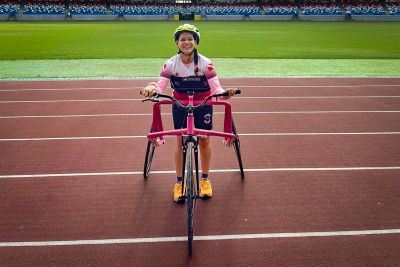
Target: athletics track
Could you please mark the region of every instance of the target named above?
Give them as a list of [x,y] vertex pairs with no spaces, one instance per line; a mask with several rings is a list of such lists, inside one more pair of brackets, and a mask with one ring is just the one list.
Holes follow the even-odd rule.
[[[222,86],[241,88],[242,94],[231,99],[235,122],[241,137],[241,145],[246,177],[241,180],[232,148],[225,148],[220,139],[213,138],[212,180],[215,196],[209,201],[197,201],[195,223],[195,254],[191,260],[187,255],[185,212],[184,206],[173,203],[171,193],[174,177],[173,155],[175,140],[167,137],[166,144],[156,149],[152,174],[147,182],[141,177],[146,143],[145,137],[151,122],[151,103],[140,103],[139,90],[149,81],[143,80],[0,82],[0,266],[344,266],[398,266],[400,257],[400,78],[303,78],[263,79],[222,79]],[[215,129],[222,129],[222,110],[215,109]],[[162,109],[165,128],[171,119],[169,109]]]

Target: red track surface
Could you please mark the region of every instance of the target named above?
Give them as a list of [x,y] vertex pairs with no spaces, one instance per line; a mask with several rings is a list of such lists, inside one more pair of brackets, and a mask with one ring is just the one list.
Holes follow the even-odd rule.
[[[195,236],[234,235],[239,239],[195,241],[195,255],[191,260],[187,256],[185,241],[121,244],[120,239],[177,237],[185,235],[185,207],[172,202],[171,193],[174,175],[170,173],[175,167],[169,156],[174,148],[174,140],[167,137],[167,144],[157,148],[152,170],[162,173],[152,173],[148,181],[144,181],[141,174],[147,134],[151,120],[151,104],[139,102],[138,90],[149,81],[63,81],[41,82],[0,82],[0,210],[0,266],[263,266],[398,266],[400,255],[400,233],[372,234],[367,230],[400,230],[400,79],[289,79],[223,79],[223,85],[242,88],[242,95],[232,99],[235,122],[240,133],[246,178],[242,181],[238,172],[229,170],[238,168],[232,149],[225,148],[219,139],[213,139],[212,179],[215,196],[209,201],[199,201],[196,207]],[[116,240],[117,244],[103,244],[55,246],[53,241],[77,241],[82,240]],[[242,239],[248,234],[268,234],[289,233],[288,237]],[[293,233],[329,232],[336,236],[294,237]],[[339,231],[364,231],[362,235],[344,235]],[[8,242],[47,242],[37,246]],[[216,114],[216,129],[220,128],[222,114]],[[167,128],[172,117],[166,113],[163,117]]]

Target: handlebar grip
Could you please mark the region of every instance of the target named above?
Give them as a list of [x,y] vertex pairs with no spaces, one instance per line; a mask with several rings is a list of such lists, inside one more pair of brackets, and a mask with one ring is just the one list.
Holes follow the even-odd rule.
[[[229,96],[228,92],[226,90],[226,92],[214,95],[213,97],[225,96]],[[241,94],[241,90],[239,89],[235,89],[235,94]]]

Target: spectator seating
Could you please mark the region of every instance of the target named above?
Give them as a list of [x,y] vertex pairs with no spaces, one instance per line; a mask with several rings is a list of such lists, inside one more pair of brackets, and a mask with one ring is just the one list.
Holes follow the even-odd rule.
[[25,5],[25,9],[23,13],[26,14],[34,14],[43,15],[47,14],[52,15],[60,15],[64,14],[65,8],[63,2],[59,1],[51,1],[47,0],[49,1],[27,1]]
[[263,13],[267,15],[296,15],[298,12],[296,7],[292,5],[275,4],[272,4],[268,5],[264,5],[263,8]]
[[171,8],[165,5],[164,6],[160,5],[139,5],[119,4],[113,4],[110,6],[111,12],[112,14],[121,16],[124,15],[164,15],[168,14],[171,9]]
[[[155,19],[152,15],[159,16],[161,20],[171,19],[171,15],[181,13],[201,15],[211,20],[242,20],[246,19],[255,20],[290,20],[300,12],[298,18],[308,20],[335,20],[341,16],[345,18],[343,12],[345,11],[349,18],[356,20],[392,20],[397,21],[400,14],[400,2],[383,4],[376,0],[302,0],[300,11],[295,3],[289,0],[261,0],[261,2],[254,0],[240,0],[240,5],[237,0],[205,0],[198,4],[171,4],[170,0],[146,0],[28,0],[24,0],[23,14],[20,9],[20,0],[0,0],[0,10],[1,20],[5,20],[11,16],[16,15],[18,20],[20,15],[35,15],[64,15],[66,8],[69,8],[68,15],[80,15],[78,19],[86,20],[85,15],[108,15],[106,16],[94,16],[91,20],[103,19],[108,16],[116,19],[120,16],[144,16],[138,19]],[[339,7],[338,2],[343,2]]]
[[18,1],[8,1],[4,3],[1,3],[0,6],[0,15],[9,15],[13,16],[16,15],[19,9],[19,6]]
[[91,0],[87,1],[83,0],[74,0],[70,2],[69,11],[72,16],[73,15],[105,15],[107,12],[106,4],[105,1],[97,0]]
[[395,15],[399,16],[400,14],[400,3],[394,4],[395,3],[391,3],[389,4],[388,2],[387,7],[390,15]]
[[205,14],[208,15],[244,15],[244,16],[261,14],[261,11],[259,7],[255,5],[214,5],[212,6],[208,6],[205,10]]
[[352,15],[368,15],[366,16],[375,15],[386,15],[385,9],[383,7],[378,1],[361,2],[346,0],[343,4],[345,8],[347,14]]
[[118,4],[111,4],[111,10],[112,14],[125,15],[162,15],[175,14],[181,12],[194,12],[195,14],[214,15],[251,15],[260,14],[261,11],[259,7],[255,5],[191,5],[187,6],[171,5],[140,5]]
[[302,4],[302,11],[304,15],[319,15],[317,16],[326,15],[330,15],[328,16],[337,15],[342,15],[342,11],[340,7],[334,2],[328,1],[323,2],[319,1],[320,2],[309,1],[307,1]]
[[73,15],[102,15],[106,14],[107,11],[106,6],[90,5],[73,5],[71,6],[70,7],[70,14]]

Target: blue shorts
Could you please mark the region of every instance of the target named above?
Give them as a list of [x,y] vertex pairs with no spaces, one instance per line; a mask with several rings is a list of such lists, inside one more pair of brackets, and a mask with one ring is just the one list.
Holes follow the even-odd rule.
[[[212,129],[213,125],[212,126],[213,106],[211,105],[207,105],[200,109],[194,111],[194,119],[195,127],[199,129],[210,130]],[[186,111],[183,110],[178,108],[174,105],[172,107],[173,120],[174,124],[174,129],[177,129],[186,128],[187,121],[186,118],[187,116]]]

